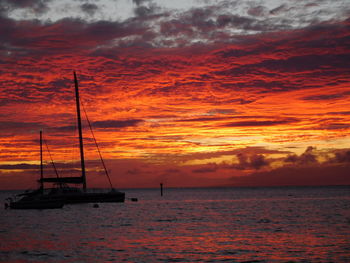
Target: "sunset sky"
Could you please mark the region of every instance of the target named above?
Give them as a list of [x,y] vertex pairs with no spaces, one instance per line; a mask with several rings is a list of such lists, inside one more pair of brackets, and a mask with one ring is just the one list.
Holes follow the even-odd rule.
[[[112,178],[115,187],[158,187],[160,182],[173,187],[309,185],[327,185],[350,184],[350,2],[345,0],[260,0],[242,1],[180,0],[176,1],[128,0],[73,1],[69,0],[0,0],[0,189],[34,188],[39,175],[39,131],[43,130],[44,137],[61,176],[79,176],[79,156],[74,95],[73,71],[77,71],[82,103],[86,110]],[[107,187],[108,182],[102,171],[90,132],[84,122],[84,141],[86,150],[88,187]],[[45,176],[54,176],[48,152],[44,146]]]

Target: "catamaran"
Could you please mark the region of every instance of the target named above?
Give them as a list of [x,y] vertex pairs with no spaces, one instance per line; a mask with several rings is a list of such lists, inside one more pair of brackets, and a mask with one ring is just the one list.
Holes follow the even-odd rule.
[[[100,191],[94,191],[92,192],[87,189],[87,185],[85,165],[84,150],[83,140],[82,125],[80,109],[80,103],[78,82],[77,77],[74,71],[75,94],[76,104],[77,119],[79,139],[80,153],[81,172],[81,176],[77,177],[63,177],[41,178],[40,181],[42,183],[54,183],[59,187],[52,188],[48,195],[57,198],[64,200],[65,204],[74,203],[80,203],[103,202],[125,202],[125,193],[117,190],[113,188],[111,181],[108,174],[107,169],[105,169],[106,174],[108,178],[111,187],[110,191],[106,192]],[[83,188],[72,187],[68,184],[82,184]],[[100,155],[103,166],[105,168],[104,162],[101,155]]]
[[[61,204],[84,203],[113,202],[125,202],[125,193],[117,190],[113,186],[109,176],[101,154],[98,147],[99,155],[110,184],[110,190],[108,191],[99,190],[95,189],[94,191],[88,189],[87,184],[84,153],[83,136],[80,108],[79,88],[76,74],[74,71],[75,94],[79,142],[80,154],[81,176],[76,177],[61,177],[57,175],[56,177],[44,177],[42,170],[42,145],[41,148],[41,176],[39,181],[40,185],[39,189],[34,191],[22,194],[24,197],[18,201],[9,202],[9,207],[14,208],[21,209],[21,203],[28,208],[51,208],[50,205],[54,208],[62,207]],[[50,183],[54,185],[54,187],[45,190],[44,183]],[[77,185],[82,185],[82,187],[73,187],[72,184]],[[94,136],[94,138],[97,148],[98,146]],[[41,134],[39,138],[43,138]],[[31,200],[33,205],[30,204]],[[24,202],[28,202],[25,205]]]
[[[44,194],[44,187],[43,183],[40,183],[40,187],[38,189],[30,191],[29,190],[17,195],[12,198],[7,198],[5,204],[5,208],[18,209],[47,209],[62,208],[65,202],[61,198],[49,197]],[[40,131],[40,179],[44,178],[43,177],[43,164],[42,135],[42,131]]]

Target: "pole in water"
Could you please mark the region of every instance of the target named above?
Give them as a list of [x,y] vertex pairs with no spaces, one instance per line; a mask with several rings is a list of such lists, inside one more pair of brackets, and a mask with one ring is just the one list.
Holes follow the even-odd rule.
[[161,196],[163,196],[163,183],[160,183],[160,188]]

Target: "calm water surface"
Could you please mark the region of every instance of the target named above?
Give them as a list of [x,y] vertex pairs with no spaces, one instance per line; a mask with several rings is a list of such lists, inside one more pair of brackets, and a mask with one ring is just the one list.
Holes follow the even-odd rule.
[[[137,197],[140,201],[109,204],[103,203],[97,208],[93,208],[93,204],[67,205],[62,209],[54,210],[2,210],[0,218],[0,262],[7,262],[231,262],[350,262],[350,187],[284,187],[278,188],[172,189],[166,189],[162,199],[158,190],[125,190],[128,198]],[[0,192],[0,201],[4,200],[11,192]]]

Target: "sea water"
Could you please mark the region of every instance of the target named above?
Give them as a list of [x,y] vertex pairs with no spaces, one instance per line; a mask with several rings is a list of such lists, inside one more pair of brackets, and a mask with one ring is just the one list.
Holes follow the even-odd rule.
[[[127,198],[126,203],[101,203],[97,208],[92,204],[66,205],[63,209],[43,210],[2,210],[0,218],[0,262],[7,262],[350,262],[350,188],[345,186],[339,187],[282,187],[260,188],[218,188],[196,189],[164,189],[164,194],[161,198],[159,189],[125,190]],[[2,191],[0,195],[0,200],[4,200],[11,193]],[[131,202],[130,197],[137,197],[139,202]]]

